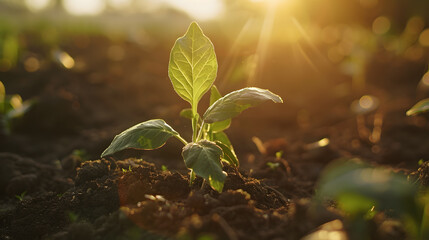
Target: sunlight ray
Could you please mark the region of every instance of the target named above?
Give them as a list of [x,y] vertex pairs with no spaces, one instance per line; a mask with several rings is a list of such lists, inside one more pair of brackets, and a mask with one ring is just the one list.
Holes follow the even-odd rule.
[[257,67],[255,68],[253,73],[250,73],[247,85],[254,85],[258,78],[258,76],[262,70],[264,66],[265,61],[269,43],[271,36],[274,22],[276,13],[276,9],[279,2],[278,0],[272,0],[267,3],[267,8],[266,12],[265,17],[261,31],[258,42],[257,50],[256,51]]

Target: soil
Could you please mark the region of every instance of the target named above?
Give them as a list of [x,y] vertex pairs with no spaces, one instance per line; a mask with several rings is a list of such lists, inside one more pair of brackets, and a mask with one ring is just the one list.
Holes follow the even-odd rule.
[[[344,215],[332,204],[322,206],[313,204],[315,189],[324,167],[336,159],[358,157],[375,166],[384,166],[416,180],[416,184],[429,186],[429,125],[426,116],[409,118],[404,115],[406,111],[416,100],[415,87],[425,67],[425,62],[413,62],[383,53],[368,63],[366,89],[342,97],[333,93],[337,87],[351,88],[350,79],[330,69],[325,72],[303,72],[288,63],[273,62],[265,78],[276,79],[287,69],[291,77],[281,83],[273,81],[255,82],[260,87],[268,88],[285,98],[285,104],[269,104],[245,112],[233,122],[228,132],[242,165],[238,168],[223,166],[228,175],[222,194],[213,190],[199,178],[190,186],[187,171],[180,156],[181,142],[171,140],[161,149],[153,151],[126,150],[110,158],[99,159],[99,155],[109,144],[115,135],[136,123],[154,118],[163,118],[179,132],[189,133],[191,127],[187,120],[178,118],[181,109],[188,106],[175,95],[167,76],[168,56],[169,47],[147,48],[131,42],[113,40],[103,37],[74,36],[60,46],[75,57],[77,67],[73,70],[64,69],[54,61],[47,61],[38,72],[28,74],[20,64],[16,69],[0,74],[9,94],[18,93],[25,99],[34,99],[38,101],[24,117],[14,122],[12,135],[0,135],[0,239],[264,239],[300,239],[318,229],[324,224],[340,220],[344,225],[340,230],[348,234],[348,226]],[[372,221],[371,239],[403,239],[407,237],[404,226],[388,217],[381,215]],[[350,110],[350,103],[364,94],[372,94],[380,100],[379,109],[364,115],[353,114]],[[125,53],[124,59],[110,58],[105,54],[113,45]],[[224,93],[245,86],[244,82],[228,83],[221,79]],[[278,51],[269,52],[267,59],[280,59],[288,49],[278,46]],[[336,80],[316,81],[311,75],[323,75]],[[378,127],[381,135],[379,139],[368,138]],[[28,44],[28,48],[41,56],[46,53]],[[220,64],[227,52],[217,52]],[[223,43],[214,41],[218,51]],[[221,68],[219,74],[221,78],[227,70]],[[201,109],[208,103],[204,99]],[[282,156],[275,156],[282,150]],[[323,138],[324,144],[318,144]]]

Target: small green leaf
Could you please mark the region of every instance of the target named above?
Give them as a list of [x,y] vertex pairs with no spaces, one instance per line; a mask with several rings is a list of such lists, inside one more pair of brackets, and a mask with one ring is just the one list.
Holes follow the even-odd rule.
[[[210,125],[210,130],[214,133],[223,131],[229,128],[231,123],[231,119],[229,119],[219,122],[215,122],[211,124]],[[210,105],[211,105],[215,102],[222,97],[221,93],[220,93],[215,85],[212,85],[211,90],[210,101]]]
[[410,109],[406,112],[406,115],[409,116],[416,115],[424,112],[429,111],[429,98],[425,99],[420,101],[416,104]]
[[154,119],[136,125],[126,130],[115,137],[109,147],[102,153],[101,157],[113,154],[122,150],[130,148],[148,150],[155,149],[163,146],[168,139],[173,136],[180,137],[178,133],[163,120],[161,119]]
[[184,159],[185,163],[188,168],[192,169],[195,174],[207,180],[210,184],[216,191],[221,192],[223,187],[224,182],[226,177],[226,173],[222,171],[220,159],[223,154],[222,149],[213,142],[206,140],[202,140],[196,143],[190,143],[186,145],[183,149],[182,155]]
[[210,123],[222,121],[236,116],[240,113],[246,109],[250,107],[255,106],[265,101],[270,100],[276,103],[283,103],[282,99],[278,95],[274,94],[268,90],[252,87],[244,88],[230,93],[219,99],[209,107],[203,115],[203,119],[206,123]]
[[184,36],[176,40],[175,44],[171,51],[168,72],[169,77],[173,85],[174,90],[178,93],[178,95],[191,104],[194,114],[195,114],[199,100],[209,90],[215,79],[217,74],[218,65],[213,45],[209,39],[203,33],[197,23],[192,22]]
[[190,108],[186,108],[182,110],[181,109],[180,116],[188,119],[192,119],[193,117],[192,113],[192,109]]
[[13,118],[17,118],[21,117],[30,110],[30,109],[35,103],[35,101],[33,100],[26,100],[28,101],[21,102],[20,105],[17,106],[17,108],[10,109],[7,113],[6,116],[11,119]]
[[215,141],[219,141],[228,146],[232,149],[232,145],[227,135],[223,132],[217,132],[219,133],[214,133],[213,136],[212,140]]
[[224,131],[225,130],[229,128],[231,124],[231,119],[228,119],[223,121],[211,123],[210,126],[211,131],[215,133]]
[[221,94],[215,85],[212,85],[211,89],[210,100],[210,105],[211,105],[223,96]]
[[221,148],[224,154],[224,155],[223,159],[227,161],[229,165],[237,166],[237,167],[239,166],[239,162],[237,157],[233,149],[232,150],[232,145],[231,147],[219,141],[214,142]]

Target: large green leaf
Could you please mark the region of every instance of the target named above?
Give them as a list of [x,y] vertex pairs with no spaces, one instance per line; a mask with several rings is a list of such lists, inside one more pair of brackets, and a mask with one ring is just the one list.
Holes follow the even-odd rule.
[[182,153],[185,163],[187,167],[192,169],[195,173],[197,175],[209,181],[210,184],[216,191],[221,192],[223,188],[223,184],[226,177],[226,173],[222,171],[220,159],[223,154],[222,149],[213,142],[206,140],[202,140],[196,143],[190,143],[184,147]]
[[140,123],[126,130],[118,135],[116,135],[109,147],[102,153],[101,157],[113,154],[122,150],[130,148],[138,149],[147,150],[155,149],[163,146],[168,139],[173,136],[180,137],[178,133],[163,120],[161,119],[154,119],[144,122]]
[[410,109],[406,112],[406,115],[409,116],[419,114],[424,112],[429,111],[429,98],[420,101],[416,104]]
[[203,33],[197,23],[192,22],[184,36],[176,40],[175,44],[171,50],[169,63],[168,74],[175,90],[179,96],[190,103],[195,115],[195,111],[199,101],[204,94],[209,90],[216,77],[218,66],[213,44],[211,42]]
[[252,87],[248,88],[244,88],[230,93],[219,99],[209,107],[203,115],[203,119],[206,123],[210,123],[222,121],[236,116],[246,109],[250,107],[255,106],[265,101],[270,100],[276,103],[283,103],[282,98],[268,90]]

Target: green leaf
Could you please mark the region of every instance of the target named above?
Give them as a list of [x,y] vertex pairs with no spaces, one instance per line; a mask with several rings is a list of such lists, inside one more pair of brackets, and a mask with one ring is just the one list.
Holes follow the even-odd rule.
[[[211,124],[210,125],[210,130],[214,133],[223,131],[229,128],[231,123],[231,119],[229,119],[219,122],[215,122]],[[211,105],[215,102],[222,97],[221,93],[220,93],[215,85],[212,85],[211,90],[210,101],[210,105]]]
[[203,115],[203,119],[206,123],[210,123],[222,121],[236,116],[240,113],[246,109],[250,107],[255,106],[265,101],[270,100],[276,103],[283,103],[282,99],[278,95],[274,94],[268,90],[252,87],[244,88],[230,93],[219,99],[209,107]]
[[410,109],[406,112],[406,115],[409,116],[416,115],[424,112],[429,111],[429,98],[420,101],[416,104]]
[[28,100],[18,104],[20,105],[15,108],[7,110],[9,111],[6,114],[6,115],[9,119],[22,117],[25,113],[27,113],[30,109],[35,103],[36,102],[32,100]]
[[193,117],[192,113],[192,109],[191,108],[187,108],[182,110],[181,109],[180,116],[188,119],[192,119]]
[[173,85],[174,90],[178,93],[178,95],[191,104],[194,114],[195,114],[199,100],[209,90],[215,79],[217,74],[218,65],[213,45],[209,39],[203,33],[197,23],[192,22],[189,27],[185,35],[181,38],[177,39],[171,51],[168,72],[168,74]]
[[215,133],[224,131],[225,130],[229,128],[231,124],[231,119],[228,119],[223,121],[211,123],[210,126],[211,131]]
[[[415,198],[418,192],[418,188],[406,179],[404,175],[394,173],[386,169],[378,168],[374,168],[368,165],[351,161],[345,162],[335,162],[327,166],[319,181],[317,195],[318,199],[329,198],[336,200],[345,200],[356,199],[356,195],[371,202],[380,210],[393,210],[397,213],[402,214],[409,214],[415,218],[416,211]],[[349,212],[349,214],[356,214],[368,211],[371,205],[362,201],[354,201],[350,202],[339,202],[339,206],[344,206],[346,210],[358,212]]]
[[232,145],[227,135],[223,132],[217,132],[219,133],[214,133],[213,136],[212,140],[215,141],[219,141],[228,146],[232,149]]
[[180,137],[178,133],[163,120],[161,119],[155,119],[140,123],[126,130],[115,137],[109,147],[102,153],[101,157],[113,154],[122,150],[131,148],[138,149],[149,150],[158,148],[164,145],[169,138],[173,136]]
[[239,162],[237,157],[233,149],[232,150],[232,145],[231,147],[219,141],[214,142],[221,148],[224,154],[224,155],[223,159],[227,161],[230,165],[237,166],[237,167],[239,166]]
[[183,149],[182,155],[184,159],[186,166],[194,171],[196,175],[197,175],[209,181],[210,184],[216,191],[221,192],[223,187],[224,182],[226,177],[226,173],[222,171],[220,159],[223,154],[222,149],[213,142],[206,140],[202,140],[196,143],[190,143],[186,145]]
[[210,105],[211,105],[216,101],[222,97],[221,93],[219,91],[215,85],[212,85],[211,89],[210,100]]

